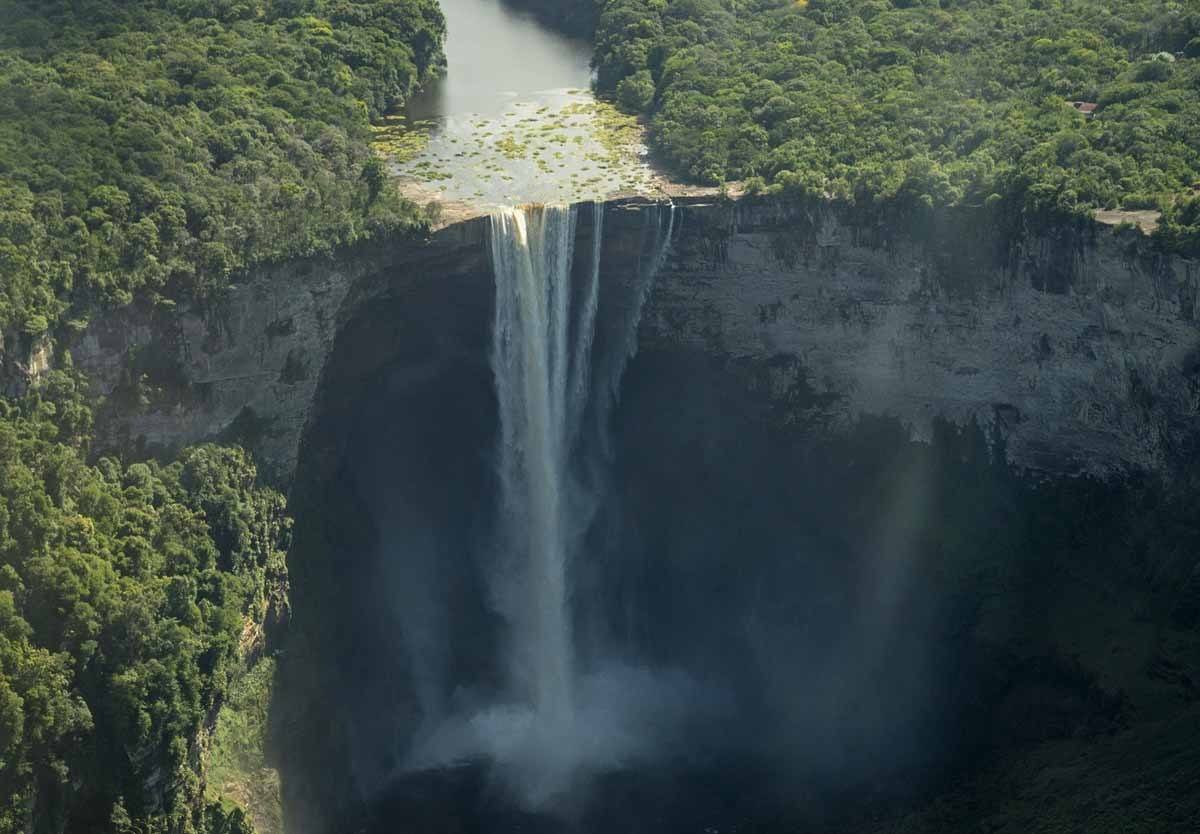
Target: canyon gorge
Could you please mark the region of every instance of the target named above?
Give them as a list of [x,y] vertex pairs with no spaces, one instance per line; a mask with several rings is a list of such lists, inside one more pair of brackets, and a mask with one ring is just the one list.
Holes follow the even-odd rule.
[[[946,770],[1032,745],[1108,736],[1149,715],[1152,731],[1194,720],[1193,655],[1194,557],[1186,548],[1161,551],[1136,517],[1170,507],[1194,460],[1200,368],[1196,265],[1158,253],[1138,231],[1087,224],[1012,235],[984,212],[948,211],[922,226],[821,202],[767,198],[679,198],[671,205],[631,198],[579,205],[563,247],[572,298],[584,299],[595,281],[593,375],[608,379],[632,321],[636,338],[608,405],[593,396],[575,421],[601,421],[579,470],[589,486],[564,535],[575,543],[563,632],[592,675],[586,696],[625,716],[589,711],[587,721],[609,744],[595,743],[589,787],[549,817],[589,829],[615,818],[630,830],[685,830],[770,818],[800,824],[848,818],[841,805],[857,790],[877,792],[883,802],[944,784]],[[293,612],[276,697],[278,755],[291,831],[325,831],[354,818],[371,831],[411,818],[433,832],[483,824],[537,825],[508,783],[472,766],[415,770],[412,761],[435,715],[482,714],[507,688],[504,609],[489,582],[504,465],[495,457],[504,408],[493,371],[497,294],[489,216],[449,224],[422,240],[387,241],[262,271],[231,290],[226,304],[208,309],[122,312],[92,325],[71,352],[109,397],[99,428],[105,442],[154,451],[216,437],[244,443],[289,495],[297,526],[290,560]],[[1111,626],[1098,637],[1090,626],[1103,609]],[[455,743],[488,761],[480,741]],[[588,744],[567,738],[570,761]]]
[[[61,373],[86,392],[90,416],[71,443],[105,486],[156,505],[173,477],[202,496],[174,514],[213,525],[207,579],[143,570],[138,542],[114,548],[113,563],[172,593],[159,620],[210,617],[250,553],[269,552],[243,577],[247,597],[195,667],[222,680],[169,750],[191,803],[248,810],[259,834],[670,833],[1189,832],[1200,811],[1200,260],[1127,222],[1135,212],[1040,212],[1008,196],[923,201],[807,182],[804,170],[733,180],[677,170],[702,143],[664,149],[668,87],[716,70],[695,20],[730,19],[757,38],[746,14],[818,20],[846,4],[644,4],[665,20],[629,20],[625,39],[592,30],[641,13],[619,3],[465,0],[415,4],[411,19],[382,10],[400,29],[421,18],[401,108],[365,114],[352,169],[366,202],[351,242],[316,241],[307,256],[261,257],[204,290],[129,292],[61,322],[5,335],[0,388],[15,403]],[[222,794],[208,764],[225,714],[251,747],[252,777]],[[807,73],[754,87],[775,142],[806,91]],[[161,767],[129,767],[144,817],[160,816],[176,788]],[[124,801],[115,781],[83,804],[117,820]],[[241,467],[219,478],[200,444],[218,444]],[[279,29],[323,38],[318,18],[302,15]],[[647,63],[600,96],[606,71]],[[24,833],[75,834],[84,817]],[[60,403],[30,399],[21,409],[53,416]],[[875,70],[905,56],[863,52]],[[332,173],[309,205],[339,193]],[[767,158],[767,130],[744,130]],[[313,147],[339,147],[322,126]],[[163,462],[158,487],[143,461]],[[259,504],[229,497],[254,486]]]

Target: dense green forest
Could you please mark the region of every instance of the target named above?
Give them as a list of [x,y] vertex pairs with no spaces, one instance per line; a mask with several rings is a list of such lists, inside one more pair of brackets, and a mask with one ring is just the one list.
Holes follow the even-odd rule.
[[0,401],[0,832],[197,832],[231,834],[250,830],[240,812],[202,801],[197,742],[239,672],[251,643],[262,638],[245,624],[264,621],[269,608],[286,606],[284,554],[290,529],[280,493],[257,485],[255,468],[242,450],[207,446],[191,449],[170,465],[85,460],[91,418],[80,379],[66,370],[51,372],[38,388],[17,401]]
[[98,303],[125,303],[138,291],[169,299],[218,288],[232,272],[256,262],[321,251],[384,230],[420,222],[420,213],[383,187],[384,171],[368,150],[369,119],[402,101],[422,78],[440,66],[444,22],[435,0],[141,0],[0,0],[0,233],[0,333],[37,335],[61,320],[77,323]]
[[[33,338],[60,326],[79,327],[96,308],[141,298],[166,303],[219,291],[231,273],[255,263],[330,249],[388,229],[421,225],[421,212],[384,187],[385,173],[368,149],[370,119],[401,102],[440,63],[444,24],[436,0],[0,0],[0,341],[20,359]],[[203,445],[171,461],[128,463],[91,453],[92,405],[86,382],[60,350],[57,365],[21,396],[0,398],[0,832],[243,834],[253,827],[239,808],[210,800],[203,747],[213,724],[240,726],[221,704],[246,700],[246,682],[270,672],[245,673],[264,646],[263,623],[287,608],[285,554],[290,528],[281,494],[260,485],[254,464],[241,449]],[[223,779],[232,761],[218,726],[215,744]]]
[[[1185,245],[1200,238],[1200,207],[1194,193],[1200,177],[1200,5],[1164,0],[602,0],[595,58],[600,89],[613,94],[626,109],[649,116],[653,144],[668,165],[689,179],[710,183],[746,179],[751,189],[790,188],[862,202],[897,200],[912,207],[1005,201],[1023,213],[1077,215],[1099,208],[1163,208],[1168,215],[1161,234],[1168,243]],[[1068,102],[1095,103],[1094,116],[1080,112]]]

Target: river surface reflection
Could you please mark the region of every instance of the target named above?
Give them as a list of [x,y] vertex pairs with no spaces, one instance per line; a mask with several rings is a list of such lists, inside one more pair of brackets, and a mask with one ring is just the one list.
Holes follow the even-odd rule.
[[551,90],[587,90],[591,81],[590,59],[592,46],[585,40],[569,38],[548,29],[531,17],[514,10],[499,0],[440,0],[447,23],[446,59],[447,71],[409,104],[409,116],[416,121],[469,115],[498,116],[514,103]]
[[391,117],[376,128],[376,149],[388,158],[405,194],[416,201],[452,202],[484,210],[527,203],[562,203],[604,198],[619,193],[654,193],[654,182],[638,122],[591,94],[590,44],[554,31],[499,0],[441,0],[447,21],[446,72],[410,102],[406,113]]

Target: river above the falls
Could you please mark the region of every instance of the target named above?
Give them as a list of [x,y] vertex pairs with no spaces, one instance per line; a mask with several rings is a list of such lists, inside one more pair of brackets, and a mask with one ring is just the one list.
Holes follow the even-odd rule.
[[567,37],[549,29],[527,14],[517,11],[501,0],[440,0],[447,24],[446,54],[447,72],[429,85],[409,103],[408,114],[413,120],[442,119],[470,116],[498,117],[517,101],[534,99],[550,90],[588,90],[592,76],[590,67],[591,45],[585,40]]
[[591,94],[590,43],[559,34],[500,0],[442,0],[447,26],[446,71],[411,101],[406,111],[389,116],[375,126],[375,150],[386,158],[405,195],[419,202],[465,205],[480,211],[528,203],[567,203],[608,197],[620,193],[655,193],[655,178],[648,164],[640,124]]

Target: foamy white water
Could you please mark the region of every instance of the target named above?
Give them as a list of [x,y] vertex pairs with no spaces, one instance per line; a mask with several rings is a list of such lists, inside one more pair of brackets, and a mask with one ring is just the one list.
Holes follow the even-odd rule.
[[[582,411],[586,390],[569,377],[580,372],[586,360],[572,361],[569,336],[572,330],[571,277],[577,211],[566,207],[497,210],[491,217],[491,247],[496,280],[496,310],[492,363],[500,411],[501,437],[498,452],[504,544],[509,558],[500,598],[502,610],[513,629],[512,686],[529,698],[538,719],[556,727],[572,720],[572,642],[568,600],[569,546],[566,518],[568,440],[574,433],[568,422]],[[574,328],[577,333],[593,331],[595,307],[586,305]]]
[[607,458],[607,423],[620,378],[636,346],[637,327],[655,274],[670,243],[675,214],[648,209],[642,259],[611,310],[614,319],[602,346],[598,339],[604,206],[594,203],[590,261],[573,270],[577,209],[563,205],[500,209],[491,214],[490,239],[496,294],[492,362],[500,425],[496,459],[499,485],[497,540],[487,568],[495,607],[507,623],[507,692],[500,700],[449,716],[428,728],[410,754],[409,768],[429,768],[485,757],[499,765],[526,805],[539,808],[570,790],[581,778],[653,756],[695,691],[684,677],[638,668],[611,656],[580,669],[573,636],[572,572],[597,503],[594,470],[589,478],[572,467],[603,467]]

